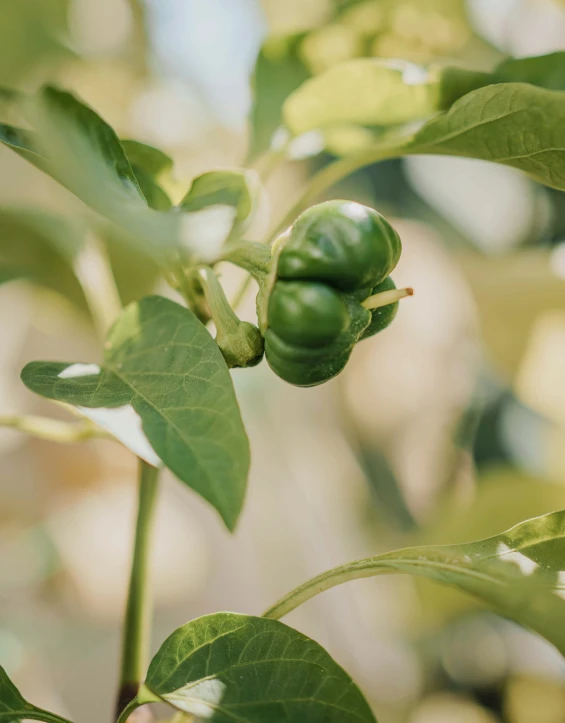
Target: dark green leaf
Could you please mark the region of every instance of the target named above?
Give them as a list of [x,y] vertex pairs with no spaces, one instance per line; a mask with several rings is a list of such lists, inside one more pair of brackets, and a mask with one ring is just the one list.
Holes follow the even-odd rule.
[[217,613],[194,620],[175,631],[163,644],[150,665],[145,685],[151,692],[179,710],[212,723],[351,723],[375,723],[375,718],[359,690],[348,675],[317,643],[295,630],[277,621],[231,613]]
[[161,461],[180,479],[206,499],[218,510],[229,529],[233,529],[243,504],[249,463],[249,448],[229,373],[219,349],[206,329],[189,310],[162,297],[149,297],[126,307],[108,334],[102,368],[94,364],[73,364],[54,362],[33,362],[24,368],[21,379],[31,390],[45,397],[77,406],[85,414],[106,428],[140,456],[156,466]]
[[251,134],[248,155],[251,160],[270,148],[273,135],[282,123],[282,107],[287,96],[299,87],[311,74],[298,55],[298,47],[304,36],[304,34],[282,38],[271,38],[262,48],[257,58],[253,80],[253,106],[251,112]]
[[497,66],[493,74],[494,82],[500,83],[505,82],[525,82],[551,90],[565,90],[565,52],[561,51],[545,55],[523,58],[505,60]]
[[45,721],[45,723],[69,723],[66,719],[54,714],[36,707],[28,703],[21,695],[17,689],[10,680],[4,669],[0,665],[0,723],[11,723],[22,720],[34,720]]
[[172,204],[169,197],[159,184],[159,178],[166,173],[171,170],[173,164],[172,159],[160,150],[148,145],[132,140],[122,140],[121,144],[129,160],[138,183],[150,207],[159,210],[168,210]]
[[309,581],[275,605],[266,615],[271,618],[281,617],[320,592],[352,579],[394,573],[407,573],[424,577],[469,593],[491,606],[495,611],[539,633],[565,654],[565,520],[565,511],[553,513],[526,521],[504,533],[481,541],[456,545],[428,546],[409,548],[364,559],[331,570]]
[[427,122],[400,151],[405,153],[436,154],[468,157],[491,161],[518,168],[543,184],[565,190],[565,94],[519,83],[508,83],[488,86],[467,94],[453,105],[449,111]]

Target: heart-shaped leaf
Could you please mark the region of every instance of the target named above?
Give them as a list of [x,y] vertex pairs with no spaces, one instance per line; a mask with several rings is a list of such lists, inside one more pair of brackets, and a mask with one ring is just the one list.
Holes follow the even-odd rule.
[[145,685],[150,692],[179,710],[212,723],[375,723],[375,719],[360,691],[348,675],[326,652],[319,644],[293,629],[277,621],[231,613],[217,613],[196,619],[176,630],[163,644],[150,665]]
[[424,577],[469,593],[491,606],[495,611],[539,633],[565,654],[565,514],[565,510],[528,520],[499,535],[480,541],[456,545],[428,546],[409,548],[372,557],[350,563],[326,572],[304,584],[284,598],[265,614],[268,618],[278,619],[322,591],[353,579],[393,573],[406,573]]
[[127,306],[109,332],[102,367],[95,364],[72,364],[57,362],[32,362],[22,370],[22,380],[33,391],[45,397],[70,404],[111,432],[138,455],[153,465],[164,464],[182,481],[196,491],[216,508],[231,531],[234,527],[243,503],[249,464],[249,448],[228,369],[217,346],[208,332],[191,311],[163,297],[149,297]]
[[37,708],[26,701],[11,681],[4,669],[0,665],[0,723],[13,723],[14,721],[29,720],[34,720],[43,721],[46,723],[70,723],[66,719],[42,709]]

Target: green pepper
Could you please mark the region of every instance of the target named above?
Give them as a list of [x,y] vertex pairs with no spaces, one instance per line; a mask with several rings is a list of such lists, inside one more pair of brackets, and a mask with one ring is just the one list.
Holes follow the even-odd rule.
[[268,363],[280,377],[297,386],[313,386],[331,379],[344,368],[356,343],[386,328],[393,320],[397,310],[398,299],[409,294],[411,290],[397,291],[393,281],[388,276],[398,261],[402,249],[399,236],[383,217],[372,209],[350,201],[329,201],[312,207],[300,216],[285,237],[285,242],[279,254],[275,280],[268,298],[265,352]]

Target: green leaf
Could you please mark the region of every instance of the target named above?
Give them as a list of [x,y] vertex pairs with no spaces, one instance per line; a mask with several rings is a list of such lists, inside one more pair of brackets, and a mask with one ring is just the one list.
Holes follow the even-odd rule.
[[121,144],[130,162],[135,176],[146,200],[151,208],[158,210],[168,210],[172,205],[171,200],[159,184],[159,179],[172,169],[173,162],[171,158],[158,149],[134,140],[122,140]]
[[298,55],[298,48],[305,34],[299,34],[291,36],[269,39],[260,50],[256,63],[253,79],[253,104],[250,116],[251,131],[248,158],[253,159],[270,148],[274,133],[282,125],[282,109],[285,99],[305,81],[311,74]]
[[[142,180],[148,193],[150,206],[144,196],[132,167],[114,130],[90,108],[78,100],[71,94],[47,86],[36,95],[26,98],[23,109],[32,126],[32,132],[0,124],[0,140],[59,182],[93,209],[126,231],[146,253],[162,264],[168,262],[170,249],[182,246],[188,257],[194,256],[197,262],[215,261],[231,230],[231,225],[222,217],[202,219],[193,214],[179,213],[178,209],[156,210],[149,206],[168,207],[168,201],[148,176]],[[206,241],[201,240],[206,231]]]
[[0,723],[10,723],[21,720],[34,720],[45,721],[45,723],[69,723],[67,720],[57,715],[36,707],[27,702],[21,695],[9,678],[5,670],[0,665]]
[[493,73],[494,82],[525,82],[551,90],[565,90],[565,52],[561,51],[544,55],[525,58],[511,59],[506,60],[499,64]]
[[406,573],[424,577],[474,595],[499,613],[541,634],[565,655],[565,519],[565,510],[528,520],[499,535],[476,542],[454,545],[415,547],[375,556],[347,564],[329,571],[307,582],[284,598],[265,614],[270,618],[279,618],[322,591],[354,579],[392,573]]
[[0,209],[0,270],[3,282],[18,278],[25,278],[63,295],[74,303],[84,308],[85,302],[84,295],[72,269],[73,260],[83,244],[84,230],[80,224],[74,223],[50,213],[29,209]]
[[371,58],[358,58],[337,65],[304,83],[286,99],[283,108],[284,123],[295,136],[313,130],[324,129],[346,124],[377,126],[396,125],[431,116],[438,109],[440,88],[437,74],[428,72],[425,68],[406,61]]
[[451,155],[480,159],[504,164],[524,171],[536,180],[548,186],[565,190],[565,94],[519,83],[508,83],[488,86],[469,93],[455,103],[449,111],[427,122],[400,151],[406,153]]
[[71,404],[112,433],[139,456],[156,466],[162,461],[178,478],[197,492],[216,508],[231,531],[234,527],[243,504],[249,463],[249,448],[228,369],[217,346],[206,329],[188,309],[162,297],[149,297],[126,307],[110,331],[106,343],[102,368],[95,364],[72,364],[56,362],[32,362],[22,370],[22,381],[33,391],[45,397]]
[[361,693],[349,676],[317,643],[278,621],[231,613],[217,613],[196,619],[176,630],[163,644],[150,665],[145,685],[151,692],[179,710],[212,723],[284,723],[375,723],[375,719]]
[[220,209],[224,207],[231,219],[232,229],[242,229],[253,213],[259,191],[259,182],[256,172],[249,170],[226,170],[224,171],[213,171],[202,174],[194,179],[189,190],[179,205],[185,211],[198,212],[208,209]]

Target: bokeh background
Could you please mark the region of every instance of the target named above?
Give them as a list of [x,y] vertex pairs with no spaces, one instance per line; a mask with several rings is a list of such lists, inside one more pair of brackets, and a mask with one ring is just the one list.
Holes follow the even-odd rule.
[[[166,476],[159,503],[153,562],[156,603],[155,647],[177,626],[205,612],[228,610],[258,614],[291,588],[324,569],[358,557],[413,544],[469,541],[502,531],[520,520],[565,507],[565,195],[539,186],[513,169],[465,159],[421,157],[384,163],[353,175],[328,194],[369,203],[394,220],[406,249],[395,276],[397,284],[414,286],[416,297],[403,302],[395,324],[383,334],[358,346],[345,372],[329,384],[303,391],[284,384],[265,365],[232,373],[252,443],[253,463],[246,506],[234,538],[226,533],[215,513],[188,489]],[[194,175],[219,166],[242,166],[249,152],[265,146],[278,123],[281,99],[301,80],[349,57],[399,57],[426,64],[442,59],[489,70],[500,58],[565,50],[565,4],[554,0],[166,0],[0,0],[0,85],[32,90],[47,80],[76,91],[124,136],[162,147],[176,162],[167,190],[180,199]],[[111,720],[134,515],[135,459],[112,441],[59,446],[0,429],[0,661],[30,701],[84,723]],[[288,622],[321,642],[357,680],[382,723],[562,723],[565,719],[565,663],[550,645],[450,590],[400,577],[360,581],[329,591],[289,616]],[[7,149],[0,149],[0,257],[34,259],[37,283],[14,282],[0,286],[0,414],[33,413],[65,418],[64,412],[28,393],[19,381],[19,369],[32,358],[96,360],[99,346],[80,291],[44,237],[71,241],[77,225],[92,224],[103,241],[118,232],[88,217],[80,202]],[[313,171],[332,157],[288,163],[272,176],[250,237],[259,239]],[[111,258],[124,302],[162,287],[149,260],[111,244]],[[13,120],[9,100],[1,96],[1,120]],[[236,288],[237,273],[225,269],[225,285]],[[258,54],[255,106],[250,87]],[[253,294],[249,295],[243,313],[252,319]]]

